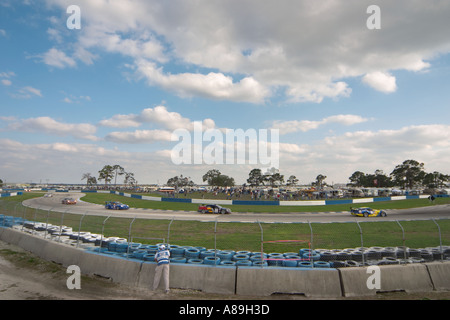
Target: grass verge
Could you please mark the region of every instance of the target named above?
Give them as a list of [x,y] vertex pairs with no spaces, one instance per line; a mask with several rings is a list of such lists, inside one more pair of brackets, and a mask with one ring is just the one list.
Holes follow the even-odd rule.
[[[368,206],[377,209],[402,209],[428,206],[433,205],[446,204],[450,204],[450,198],[438,198],[432,203],[427,199],[414,199],[390,201],[376,202],[356,204],[344,204],[313,206],[283,206],[261,205],[226,205],[234,212],[253,212],[257,213],[266,212],[271,212],[275,213],[282,212],[334,212],[349,211],[350,206],[359,207]],[[130,207],[165,210],[179,210],[196,211],[199,204],[158,201],[152,201],[126,197],[112,194],[88,193],[81,199],[84,201],[99,204],[103,204],[107,201],[118,201],[127,203]],[[205,199],[205,205],[209,201]]]
[[[72,227],[74,231],[88,231],[92,233],[103,233],[105,237],[114,236],[127,238],[135,242],[148,243],[152,244],[164,241],[168,241],[172,244],[222,249],[257,251],[261,251],[261,237],[264,241],[283,240],[296,240],[300,242],[286,243],[263,243],[263,251],[268,252],[297,252],[301,248],[308,248],[310,241],[314,248],[336,249],[361,247],[361,235],[357,223],[282,223],[278,224],[264,223],[224,223],[189,221],[153,220],[148,219],[116,218],[112,217],[105,221],[105,217],[95,216],[82,216],[74,214],[51,212],[23,207],[20,202],[28,198],[41,195],[24,194],[23,196],[12,197],[0,205],[3,214],[20,216],[32,221],[39,221],[57,225],[64,225]],[[413,248],[432,247],[439,246],[440,242],[438,228],[432,220],[423,221],[401,221],[405,234],[396,222],[380,221],[359,222],[363,232],[363,243],[364,247],[379,246],[405,246]],[[124,197],[110,194],[89,194],[82,200],[97,203],[103,203],[108,200],[116,200],[125,202],[131,206],[144,208],[148,206],[155,209],[154,205],[170,205],[158,209],[178,208],[178,210],[190,210],[185,208],[186,203],[170,203],[156,202]],[[443,219],[438,221],[441,232],[442,245],[450,245],[450,219]],[[423,201],[419,200],[392,201],[397,207],[404,208]]]

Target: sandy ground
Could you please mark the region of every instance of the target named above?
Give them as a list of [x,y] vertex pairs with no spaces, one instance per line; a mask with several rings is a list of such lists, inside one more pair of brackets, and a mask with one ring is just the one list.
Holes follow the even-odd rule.
[[[0,241],[0,300],[156,300],[160,301],[167,300],[206,300],[215,301],[223,300],[231,302],[233,300],[260,301],[312,300],[303,296],[295,295],[277,295],[268,297],[248,296],[242,297],[234,295],[207,294],[199,291],[191,290],[172,289],[170,293],[166,294],[162,292],[153,292],[149,290],[119,285],[103,278],[81,276],[81,289],[68,289],[66,283],[70,275],[63,266],[50,262],[45,261],[30,253],[18,247]],[[361,300],[450,300],[450,292],[434,292],[414,294],[407,294],[403,292],[378,294],[374,297],[366,297]],[[351,300],[355,299],[340,298],[336,300]]]
[[[149,290],[120,285],[99,277],[81,276],[81,289],[68,289],[66,282],[71,273],[67,273],[67,269],[60,265],[43,260],[33,254],[13,245],[0,241],[0,300],[238,300],[243,298],[233,295],[209,294],[193,290],[172,289],[168,294],[159,291],[155,292]],[[268,299],[263,297],[244,297],[251,300]],[[282,296],[273,298],[277,300],[283,300]]]

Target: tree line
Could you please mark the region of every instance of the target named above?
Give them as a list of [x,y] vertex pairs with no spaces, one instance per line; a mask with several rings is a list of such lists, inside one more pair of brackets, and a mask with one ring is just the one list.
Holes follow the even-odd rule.
[[[377,170],[372,174],[368,174],[361,171],[355,171],[349,178],[349,186],[362,187],[392,187],[397,186],[412,189],[417,186],[422,186],[428,188],[443,188],[450,180],[450,176],[436,171],[432,172],[426,172],[423,163],[413,160],[405,160],[402,164],[398,164],[388,176],[381,170]],[[270,168],[264,172],[260,169],[255,168],[250,171],[247,179],[245,185],[253,187],[266,186],[274,187],[283,185],[290,186],[294,186],[299,185],[300,181],[295,175],[290,175],[287,179],[275,168]],[[83,173],[82,180],[86,180],[88,186],[96,185],[98,181],[104,181],[105,187],[114,180],[114,185],[116,185],[118,176],[124,176],[124,183],[128,186],[137,186],[137,181],[132,172],[127,172],[121,165],[105,165],[99,172],[98,179],[89,173]],[[235,181],[233,177],[223,174],[218,169],[213,169],[206,172],[202,177],[202,181],[211,186],[224,187],[230,187],[235,186]],[[177,188],[191,187],[196,185],[190,177],[180,175],[168,179],[166,185]],[[317,174],[315,181],[309,183],[318,189],[321,189],[328,184],[324,181],[328,177],[322,174]]]
[[413,189],[414,187],[421,186],[428,188],[443,188],[450,180],[450,176],[436,171],[427,173],[424,168],[424,163],[421,163],[415,160],[406,160],[401,164],[397,165],[389,175],[384,174],[382,170],[376,170],[374,174],[366,174],[360,171],[355,171],[349,178],[351,184],[360,187],[390,187],[397,186],[405,188]]
[[114,177],[114,185],[117,185],[117,180],[118,176],[125,176],[123,183],[128,186],[137,186],[137,181],[134,176],[134,173],[125,171],[123,167],[119,165],[105,165],[102,169],[98,171],[98,179],[90,173],[83,173],[81,180],[86,180],[87,187],[97,185],[98,181],[104,181],[106,188],[110,182],[111,183]]

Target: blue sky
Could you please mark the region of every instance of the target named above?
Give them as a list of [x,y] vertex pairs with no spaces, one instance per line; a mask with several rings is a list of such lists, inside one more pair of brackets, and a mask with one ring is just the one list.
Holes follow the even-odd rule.
[[[193,121],[201,121],[210,129],[278,129],[280,134],[279,171],[287,177],[294,174],[303,184],[311,183],[319,173],[326,175],[328,183],[345,183],[355,170],[371,173],[380,168],[388,175],[396,166],[408,158],[424,162],[426,171],[449,173],[450,141],[449,77],[450,73],[450,4],[445,1],[376,1],[380,9],[380,29],[370,30],[365,23],[371,15],[365,11],[372,1],[283,1],[280,5],[273,1],[132,1],[0,0],[0,178],[8,182],[58,182],[79,183],[83,173],[89,172],[95,175],[106,164],[120,164],[128,171],[134,172],[139,183],[164,183],[172,176],[184,174],[200,184],[202,175],[212,167],[234,177],[238,183],[244,182],[252,168],[265,168],[261,164],[175,165],[169,155],[176,142],[170,140],[170,134],[179,127],[191,130]],[[80,9],[81,30],[71,30],[66,25],[69,5],[77,5]]]

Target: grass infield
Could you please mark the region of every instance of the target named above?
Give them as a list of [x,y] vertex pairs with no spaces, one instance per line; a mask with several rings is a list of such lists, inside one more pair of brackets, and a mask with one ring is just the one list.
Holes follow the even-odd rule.
[[[114,236],[123,237],[136,242],[152,244],[168,240],[172,244],[239,251],[246,250],[256,252],[261,251],[261,227],[264,241],[289,240],[301,240],[305,243],[291,242],[263,243],[264,252],[297,252],[301,248],[307,248],[311,242],[313,248],[333,249],[354,248],[361,246],[361,235],[357,223],[277,223],[224,223],[207,222],[171,220],[170,211],[166,220],[136,219],[133,223],[133,218],[109,218],[105,223],[105,217],[95,216],[85,216],[81,221],[81,215],[51,212],[23,207],[20,202],[30,198],[42,196],[42,193],[26,193],[20,196],[2,198],[0,202],[0,214],[20,216],[33,221],[47,222],[56,225],[64,225],[72,227],[74,231],[88,231],[92,233],[104,233],[105,237]],[[432,220],[418,221],[401,221],[404,233],[396,221],[359,221],[363,232],[363,247],[380,246],[405,246],[413,248],[435,247],[440,245],[438,228]],[[158,202],[131,198],[110,194],[88,194],[81,200],[89,202],[102,204],[106,201],[121,201],[133,207],[172,210],[197,210],[197,204]],[[281,210],[275,212],[326,211],[348,211],[349,205],[340,205],[301,207],[257,206],[228,206],[234,211],[257,212],[262,211],[269,212],[272,208]],[[415,199],[361,204],[377,208],[393,209],[417,207],[430,205],[427,199]],[[450,219],[437,220],[441,231],[442,245],[450,245]],[[449,198],[437,198],[435,204],[449,203]]]

